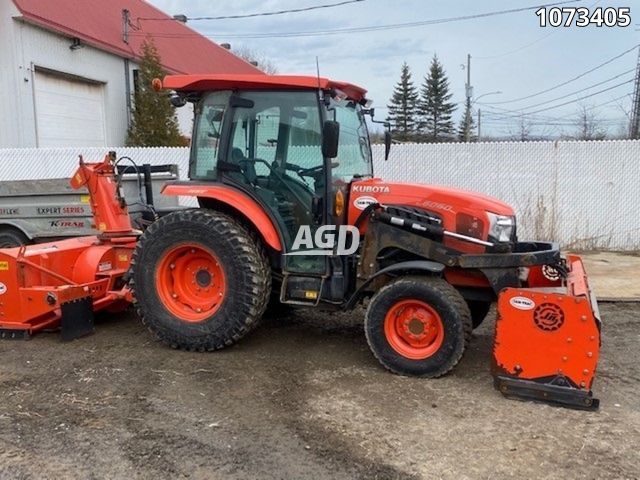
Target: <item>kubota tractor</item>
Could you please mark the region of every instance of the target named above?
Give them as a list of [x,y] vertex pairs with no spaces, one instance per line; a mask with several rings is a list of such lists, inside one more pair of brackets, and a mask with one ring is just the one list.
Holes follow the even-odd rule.
[[201,76],[170,76],[155,85],[176,91],[171,100],[177,105],[194,102],[195,120],[191,151],[190,181],[167,184],[163,194],[197,197],[200,208],[174,212],[153,223],[144,234],[131,228],[126,205],[117,187],[115,152],[98,163],[81,163],[70,184],[88,187],[97,235],[11,249],[0,249],[0,338],[27,338],[35,332],[61,327],[63,338],[72,339],[92,331],[95,310],[122,311],[135,298],[141,318],[158,337],[173,347],[194,350],[214,350],[233,344],[256,325],[268,306],[290,305],[348,310],[368,299],[364,333],[375,356],[389,371],[432,378],[450,371],[460,359],[474,329],[498,299],[493,371],[495,386],[505,395],[546,401],[577,408],[596,409],[599,403],[590,393],[600,346],[600,318],[579,257],[561,255],[556,244],[517,241],[514,212],[508,205],[481,194],[424,185],[387,182],[373,177],[371,153],[365,118],[368,112],[365,90],[353,85],[315,77],[205,75]]
[[216,350],[233,344],[254,328],[269,305],[286,304],[331,309],[351,309],[368,299],[364,332],[373,353],[384,366],[395,373],[429,377],[443,376],[459,362],[474,329],[485,318],[493,301],[499,300],[493,371],[496,387],[506,395],[537,399],[585,409],[598,407],[590,391],[599,352],[600,319],[579,257],[563,257],[554,243],[518,242],[513,208],[486,195],[427,185],[395,183],[374,177],[365,115],[369,113],[365,90],[355,85],[316,77],[249,75],[187,75],[154,80],[155,88],[171,90],[174,106],[194,103],[195,119],[191,146],[190,181],[170,183],[162,193],[197,198],[200,208],[176,212],[157,221],[142,235],[133,255],[131,285],[142,321],[162,340],[176,349]]

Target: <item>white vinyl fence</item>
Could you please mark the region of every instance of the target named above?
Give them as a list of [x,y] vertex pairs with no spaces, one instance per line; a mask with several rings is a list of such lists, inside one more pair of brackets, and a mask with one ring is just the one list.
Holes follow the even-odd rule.
[[[520,239],[554,240],[571,249],[640,250],[640,141],[611,141],[593,142],[572,141],[568,142],[523,142],[448,144],[393,144],[390,159],[384,162],[382,145],[373,147],[375,175],[387,180],[450,186],[484,193],[498,198],[513,206],[518,214],[518,230]],[[109,148],[84,148],[56,149],[0,149],[0,180],[51,178],[70,176],[77,166],[78,153],[88,161],[101,160]],[[119,156],[128,156],[138,163],[162,164],[171,163],[178,164],[181,176],[186,179],[189,153],[187,148],[120,148],[114,148]]]
[[394,145],[388,162],[376,160],[377,175],[394,180],[451,186],[481,192],[498,198],[513,206],[518,216],[518,230],[520,239],[558,240],[565,248],[580,249],[640,250],[640,141],[559,141],[555,142],[519,142],[452,144],[414,144]]

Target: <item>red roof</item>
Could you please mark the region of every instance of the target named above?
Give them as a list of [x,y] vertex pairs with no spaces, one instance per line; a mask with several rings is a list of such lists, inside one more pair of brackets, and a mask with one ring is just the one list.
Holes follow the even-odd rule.
[[242,74],[207,74],[203,75],[170,75],[165,77],[162,83],[164,88],[175,90],[192,91],[236,89],[264,90],[269,89],[318,89],[327,90],[333,88],[343,91],[349,98],[358,101],[364,97],[367,91],[360,87],[349,83],[331,80],[323,77],[303,76],[252,74],[248,75]]
[[[163,66],[169,71],[175,73],[235,73],[254,74],[261,71],[202,36],[187,26],[177,21],[143,0],[13,0],[25,21],[70,37],[77,37],[84,43],[126,58],[140,59],[141,45],[146,35],[151,34],[160,55]],[[123,8],[130,11],[129,44],[123,41],[123,29],[122,12]],[[141,20],[145,18],[160,19],[167,20]]]

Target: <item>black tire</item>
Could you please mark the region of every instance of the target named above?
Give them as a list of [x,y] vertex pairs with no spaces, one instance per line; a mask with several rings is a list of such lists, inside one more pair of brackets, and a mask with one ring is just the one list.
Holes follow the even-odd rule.
[[[130,282],[134,293],[138,313],[143,322],[160,340],[174,348],[202,351],[217,350],[231,345],[239,340],[257,325],[267,305],[271,289],[270,267],[263,248],[244,227],[227,215],[214,211],[202,209],[175,211],[153,223],[142,236],[132,257],[132,278]],[[180,248],[181,243],[195,244],[215,254],[224,273],[225,290],[223,299],[213,314],[202,320],[194,322],[186,321],[173,313],[162,300],[156,277],[164,256],[176,248]]]
[[473,329],[478,328],[483,322],[487,316],[491,308],[492,303],[484,301],[468,300],[467,302],[471,315]]
[[[373,297],[367,310],[365,321],[365,332],[368,343],[374,355],[382,365],[394,373],[430,378],[442,376],[451,370],[460,360],[471,336],[471,316],[467,305],[458,291],[442,279],[425,277],[405,277],[394,281],[381,288]],[[434,353],[424,359],[414,359],[404,356],[391,345],[385,332],[385,319],[389,311],[398,303],[407,300],[417,300],[429,305],[439,316],[444,330],[441,344]]]
[[28,245],[32,242],[20,231],[16,229],[4,227],[0,229],[0,248],[9,248],[18,247],[24,245]]

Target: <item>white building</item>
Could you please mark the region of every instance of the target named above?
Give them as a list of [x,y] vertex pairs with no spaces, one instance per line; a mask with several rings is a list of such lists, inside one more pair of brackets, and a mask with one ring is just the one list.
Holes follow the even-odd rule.
[[151,36],[160,54],[164,68],[171,73],[260,73],[256,68],[142,0],[0,0],[0,89],[3,107],[0,117],[0,147],[119,146],[124,144],[128,125],[141,44],[146,36]]

